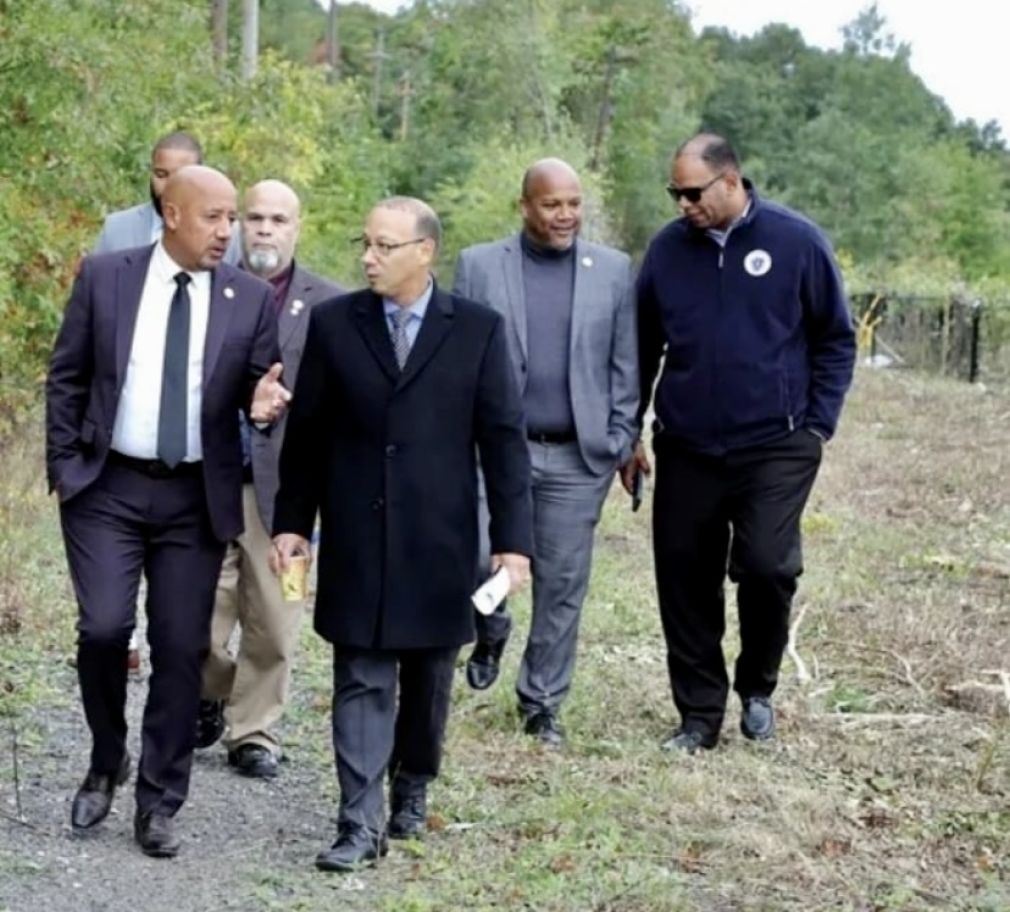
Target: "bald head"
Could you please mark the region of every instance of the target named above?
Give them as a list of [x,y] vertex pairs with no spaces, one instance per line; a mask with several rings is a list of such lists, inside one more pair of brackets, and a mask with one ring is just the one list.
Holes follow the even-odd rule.
[[520,205],[526,235],[536,243],[557,250],[567,250],[573,245],[581,227],[582,213],[582,188],[577,172],[568,163],[556,158],[546,158],[536,162],[528,168],[523,177]]
[[268,280],[283,273],[292,265],[300,229],[300,199],[292,188],[279,180],[269,179],[257,183],[248,190],[245,196],[242,221],[243,263],[249,271]]
[[702,133],[689,139],[676,149],[671,167],[671,182],[669,190],[687,220],[696,228],[724,230],[738,218],[746,208],[748,196],[740,171],[736,154],[729,142],[718,134]]
[[425,202],[417,198],[401,196],[395,196],[382,200],[373,208],[373,212],[378,209],[405,212],[413,216],[415,233],[417,237],[433,240],[435,251],[440,247],[442,232],[440,220],[434,210]]
[[730,169],[739,172],[740,168],[738,158],[734,149],[727,139],[717,134],[711,133],[699,133],[682,143],[677,149],[674,156],[674,160],[683,157],[694,157],[702,160],[714,171],[724,171]]
[[523,176],[521,193],[523,198],[528,198],[532,192],[536,192],[536,188],[539,183],[545,181],[568,181],[580,184],[578,173],[571,165],[559,158],[549,157],[537,161],[528,167]]
[[167,251],[179,266],[188,271],[196,271],[214,268],[225,255],[236,215],[236,189],[223,173],[204,165],[190,165],[177,170],[166,184],[162,200],[164,227],[163,243]]

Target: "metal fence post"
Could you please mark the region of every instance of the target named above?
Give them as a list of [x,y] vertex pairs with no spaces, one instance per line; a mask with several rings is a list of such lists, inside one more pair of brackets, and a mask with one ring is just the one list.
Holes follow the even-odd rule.
[[983,304],[981,300],[975,299],[972,304],[971,323],[971,331],[969,365],[969,375],[968,379],[970,383],[974,383],[978,380],[980,353],[980,332]]

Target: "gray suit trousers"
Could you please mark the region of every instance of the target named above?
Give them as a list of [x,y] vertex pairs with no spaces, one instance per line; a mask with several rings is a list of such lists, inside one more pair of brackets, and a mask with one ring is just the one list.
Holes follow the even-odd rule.
[[333,740],[340,793],[338,823],[363,825],[375,836],[383,831],[385,822],[384,779],[388,773],[394,798],[424,793],[427,784],[436,778],[439,770],[457,648],[401,651],[350,650],[334,647]]
[[[599,477],[588,470],[576,443],[546,444],[530,442],[534,515],[534,554],[532,564],[532,616],[529,634],[519,670],[516,688],[520,708],[527,717],[545,709],[555,713],[568,692],[574,672],[578,631],[582,606],[588,589],[595,529],[614,476],[611,472]],[[511,622],[504,609],[489,617],[478,616],[478,636],[483,643],[507,638]],[[482,510],[481,529],[486,531],[486,515]]]

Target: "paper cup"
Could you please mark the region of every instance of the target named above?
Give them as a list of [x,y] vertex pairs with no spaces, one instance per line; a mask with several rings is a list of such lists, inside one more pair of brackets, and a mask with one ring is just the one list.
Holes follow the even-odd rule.
[[304,601],[307,596],[307,583],[309,563],[309,556],[296,554],[290,557],[287,568],[283,570],[280,576],[280,582],[283,600],[289,602]]

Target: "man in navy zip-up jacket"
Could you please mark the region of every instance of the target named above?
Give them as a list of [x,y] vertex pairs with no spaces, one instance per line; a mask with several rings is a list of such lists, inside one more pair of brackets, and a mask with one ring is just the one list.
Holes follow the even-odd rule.
[[[704,133],[686,142],[675,154],[670,192],[684,215],[658,232],[648,248],[637,283],[642,416],[647,409],[661,358],[664,366],[655,392],[654,448],[658,465],[653,520],[657,583],[672,689],[682,723],[663,747],[691,752],[716,746],[728,695],[728,680],[720,642],[725,628],[723,587],[726,573],[736,582],[742,646],[733,683],[743,702],[742,732],[759,741],[775,734],[771,699],[786,642],[791,604],[801,566],[800,517],[817,473],[823,443],[833,435],[854,368],[855,336],[842,284],[828,241],[813,223],[789,209],[760,199],[750,182],[742,177],[734,150],[724,138]],[[651,470],[641,442],[621,475],[630,491],[635,472]]]

